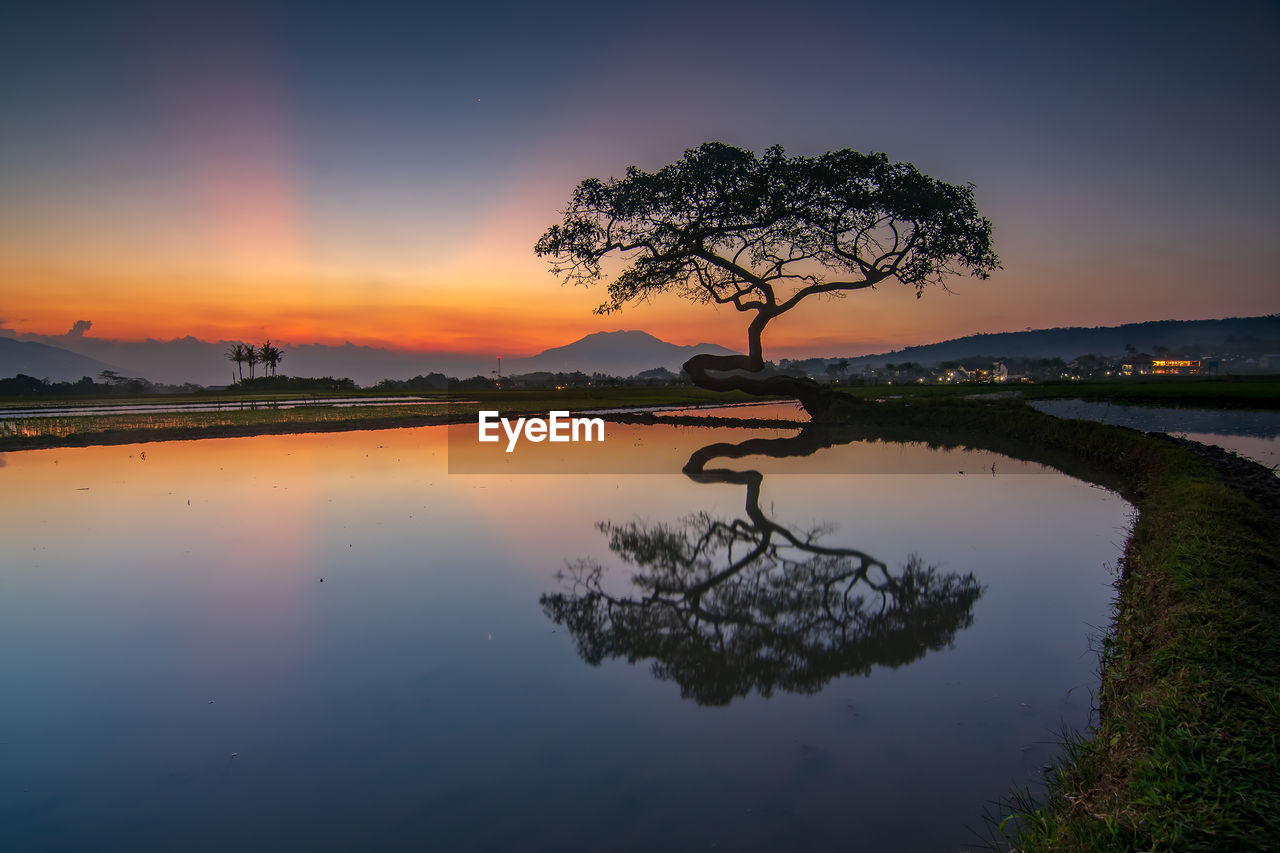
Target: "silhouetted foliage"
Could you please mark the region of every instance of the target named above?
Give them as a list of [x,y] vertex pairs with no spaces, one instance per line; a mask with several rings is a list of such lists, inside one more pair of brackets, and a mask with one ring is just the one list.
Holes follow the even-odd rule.
[[768,697],[776,688],[790,692],[816,692],[835,676],[868,674],[873,666],[900,667],[950,643],[957,632],[972,623],[972,607],[983,591],[973,575],[943,574],[913,558],[896,572],[858,549],[824,546],[818,541],[831,530],[794,531],[767,518],[758,505],[762,476],[758,471],[706,470],[705,464],[715,457],[807,455],[834,442],[826,434],[804,433],[794,438],[711,445],[694,454],[684,472],[698,482],[728,482],[746,485],[746,518],[724,520],[703,512],[690,515],[673,524],[600,522],[599,529],[609,537],[609,548],[634,571],[628,591],[610,583],[605,567],[592,559],[575,561],[560,576],[568,591],[540,597],[546,615],[569,629],[584,660],[594,665],[608,658],[651,659],[654,675],[678,683],[684,696],[702,704],[723,705],[754,690]]
[[420,375],[404,380],[384,379],[379,381],[374,387],[380,390],[411,391],[420,391],[443,390],[449,386],[450,378],[441,373],[434,372],[426,375]]
[[99,375],[104,381],[96,382],[90,377],[86,376],[74,382],[59,381],[55,382],[22,374],[0,380],[0,396],[11,397],[95,397],[180,392],[187,393],[204,390],[202,386],[191,383],[173,385],[152,383],[142,379],[122,376],[116,372],[108,370]]
[[282,350],[272,345],[269,339],[257,349],[257,360],[264,365],[264,374],[269,371],[269,376],[275,377],[279,362],[284,358],[284,354]]
[[240,390],[265,391],[316,391],[337,392],[355,391],[358,387],[351,378],[319,377],[292,377],[287,376],[266,376],[248,379],[238,383]]
[[243,366],[248,363],[251,381],[255,378],[254,366],[261,363],[264,367],[264,376],[275,376],[279,363],[284,357],[284,351],[274,345],[268,340],[258,348],[250,344],[238,343],[231,345],[225,352],[226,358],[237,365],[237,381],[244,383]]
[[225,354],[226,358],[236,364],[238,381],[243,381],[243,365],[248,359],[248,353],[251,348],[242,343],[236,343],[229,347]]
[[[550,227],[535,244],[537,255],[553,257],[552,270],[567,282],[588,284],[608,278],[608,298],[596,311],[605,314],[671,290],[695,302],[728,305],[754,315],[748,328],[747,356],[696,355],[683,366],[697,385],[714,390],[741,389],[760,394],[795,394],[814,411],[825,394],[815,382],[790,377],[714,376],[708,371],[761,371],[764,366],[761,336],[767,323],[812,296],[838,296],[895,279],[918,293],[964,271],[983,279],[1000,265],[991,247],[991,223],[979,215],[971,186],[955,186],[929,178],[908,163],[891,163],[885,155],[841,150],[816,157],[788,156],[776,145],[761,156],[720,143],[708,143],[686,152],[682,159],[651,174],[631,166],[622,179],[586,179],[575,189],[562,223]],[[611,277],[605,267],[613,259],[624,268]]]
[[10,378],[0,379],[0,395],[17,397],[70,396],[93,393],[97,389],[107,390],[105,386],[97,385],[88,375],[75,382],[52,382],[22,374],[18,374]]
[[451,380],[449,385],[450,389],[467,390],[474,390],[497,389],[499,386],[495,380],[479,375],[465,379]]
[[617,380],[613,377],[597,374],[589,376],[581,371],[564,372],[536,371],[528,373],[508,376],[503,379],[503,387],[544,388],[587,387],[593,385]]
[[688,375],[683,373],[676,374],[662,367],[658,367],[639,372],[633,378],[633,384],[664,385],[689,384]]
[[103,383],[111,390],[118,393],[136,394],[151,391],[154,387],[152,383],[145,379],[137,377],[130,377],[124,376],[113,370],[108,369],[100,372],[99,376]]
[[1119,364],[1114,360],[1098,354],[1090,353],[1076,357],[1072,364],[1081,376],[1088,378],[1104,377],[1119,372]]

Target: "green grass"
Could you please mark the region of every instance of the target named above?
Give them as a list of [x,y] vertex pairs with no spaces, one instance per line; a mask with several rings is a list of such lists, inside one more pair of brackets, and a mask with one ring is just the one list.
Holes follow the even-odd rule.
[[1146,479],[1139,517],[1124,556],[1119,616],[1105,648],[1100,724],[1090,740],[1073,745],[1054,775],[1051,798],[1014,818],[1022,831],[1017,845],[1024,850],[1273,850],[1280,839],[1280,707],[1280,569],[1275,554],[1276,531],[1254,503],[1190,463],[1170,462]]

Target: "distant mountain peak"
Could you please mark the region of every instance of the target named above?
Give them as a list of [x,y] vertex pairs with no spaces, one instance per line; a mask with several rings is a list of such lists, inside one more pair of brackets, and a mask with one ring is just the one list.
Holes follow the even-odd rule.
[[75,381],[85,376],[95,377],[105,370],[119,370],[112,365],[53,345],[30,341],[20,341],[12,338],[0,336],[0,378],[24,374],[40,379],[48,378],[52,381]]
[[620,343],[630,341],[639,342],[637,341],[668,343],[643,330],[620,330],[601,331],[590,333],[577,340],[559,347],[550,348],[544,352],[584,343],[590,341]]
[[685,361],[699,352],[723,355],[735,354],[733,350],[714,344],[677,345],[662,340],[643,330],[613,330],[590,333],[571,343],[547,349],[532,357],[508,360],[504,365],[504,371],[513,374],[539,371],[562,372],[582,371],[587,373],[598,372],[619,376],[629,376],[659,366],[677,373]]
[[655,336],[642,330],[627,330],[620,329],[616,330],[604,330],[588,334],[579,340],[584,340],[589,338],[610,337],[627,336],[644,338],[654,340],[661,340]]

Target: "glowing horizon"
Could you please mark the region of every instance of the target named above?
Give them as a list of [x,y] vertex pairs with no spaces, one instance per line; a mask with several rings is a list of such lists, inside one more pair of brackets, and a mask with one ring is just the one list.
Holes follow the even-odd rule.
[[[810,303],[772,323],[766,335],[766,357],[877,352],[983,332],[1274,313],[1278,179],[1270,149],[1280,121],[1264,104],[1280,74],[1271,36],[1280,34],[1280,14],[1259,3],[1225,18],[1171,13],[1167,40],[1152,39],[1140,13],[1118,13],[1106,32],[1044,10],[977,24],[945,3],[927,8],[938,33],[894,51],[873,47],[856,73],[839,60],[849,30],[895,33],[916,13],[836,14],[806,1],[783,16],[767,10],[698,11],[693,22],[747,41],[763,31],[788,35],[771,65],[714,61],[693,48],[698,41],[612,10],[553,26],[529,10],[520,28],[487,35],[477,11],[430,13],[412,4],[389,3],[362,28],[342,13],[233,3],[189,16],[161,6],[89,11],[73,23],[32,5],[14,19],[17,48],[3,59],[13,132],[0,142],[0,333],[58,336],[82,318],[93,323],[90,337],[117,340],[184,338],[368,345],[415,352],[532,354],[606,329],[642,329],[671,343],[743,346],[748,317],[666,297],[603,318],[592,313],[603,292],[561,286],[531,250],[581,179],[659,167],[713,138],[758,151],[777,142],[796,154],[847,148],[885,152],[945,181],[973,184],[1005,268],[986,283],[962,278],[921,298],[891,285],[835,302]],[[1106,67],[1082,73],[1066,31],[1108,58]],[[1186,124],[1183,91],[1214,91],[1194,126]],[[428,28],[453,37],[425,54],[413,34]],[[877,84],[914,93],[905,103],[878,94]],[[669,42],[668,64],[654,67],[651,48]],[[1203,50],[1188,58],[1180,35],[1193,34]],[[751,93],[749,116],[726,93]],[[600,32],[612,32],[605,64]]]

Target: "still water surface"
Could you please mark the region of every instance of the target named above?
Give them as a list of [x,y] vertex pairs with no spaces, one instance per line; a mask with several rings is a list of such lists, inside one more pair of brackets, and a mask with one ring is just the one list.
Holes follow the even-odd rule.
[[1110,575],[1129,524],[1129,506],[1112,494],[1035,466],[990,454],[859,443],[798,457],[711,461],[705,468],[762,472],[701,482],[676,473],[697,447],[759,436],[784,439],[795,432],[609,426],[609,445],[654,453],[656,475],[449,475],[444,427],[21,452],[0,456],[0,678],[0,850],[961,850],[975,838],[985,806],[1013,786],[1034,785],[1060,728],[1087,724],[1097,663],[1090,640],[1109,619]]
[[439,406],[460,403],[474,403],[474,401],[430,399],[414,396],[381,396],[377,397],[324,397],[304,399],[203,401],[111,404],[98,403],[56,404],[37,404],[12,407],[0,407],[0,422],[45,417],[81,416],[86,415],[192,413],[328,407],[343,408],[387,406]]
[[1163,432],[1184,437],[1210,445],[1217,445],[1274,469],[1280,466],[1280,412],[1233,409],[1201,409],[1118,405],[1109,403],[1068,399],[1033,401],[1029,404],[1046,413],[1058,417],[1090,420],[1152,432]]

